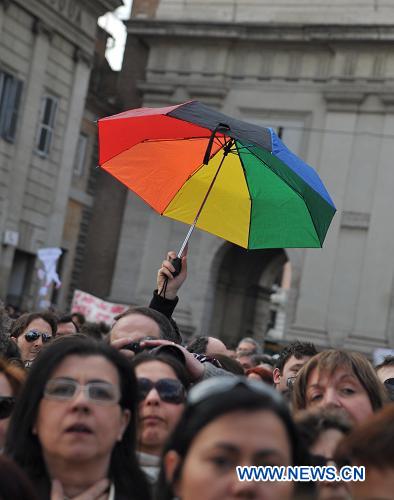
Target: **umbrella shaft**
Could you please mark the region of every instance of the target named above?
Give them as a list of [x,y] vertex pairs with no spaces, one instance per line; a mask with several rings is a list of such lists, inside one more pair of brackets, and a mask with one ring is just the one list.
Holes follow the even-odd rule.
[[216,172],[212,180],[208,190],[204,198],[196,216],[191,226],[190,227],[185,239],[177,255],[180,259],[181,258],[184,250],[196,225],[203,208],[209,195],[216,180],[222,165],[228,153],[229,153],[234,141],[230,140],[224,147],[223,156]]
[[195,220],[192,225],[191,225],[184,241],[177,255],[178,258],[182,258],[182,255],[190,237],[194,229],[196,224],[196,220]]

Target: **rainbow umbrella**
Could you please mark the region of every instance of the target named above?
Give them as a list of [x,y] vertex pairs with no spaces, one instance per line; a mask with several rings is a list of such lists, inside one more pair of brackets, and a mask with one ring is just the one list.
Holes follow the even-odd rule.
[[98,120],[99,142],[99,165],[137,194],[159,214],[192,225],[179,253],[180,256],[194,226],[248,249],[304,247],[321,247],[336,208],[317,173],[287,148],[271,128],[266,128],[229,117],[197,101],[192,101],[165,108],[139,108]]

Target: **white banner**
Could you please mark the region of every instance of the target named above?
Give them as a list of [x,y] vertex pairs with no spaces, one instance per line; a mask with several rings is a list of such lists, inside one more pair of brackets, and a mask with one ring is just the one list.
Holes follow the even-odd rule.
[[49,296],[51,284],[53,282],[56,288],[60,288],[61,282],[56,269],[58,260],[63,252],[60,248],[54,247],[50,248],[42,248],[38,250],[37,255],[43,267],[38,270],[38,276],[41,282],[38,294],[39,295],[38,306],[41,309],[47,309],[50,305]]
[[100,322],[102,321],[111,326],[115,316],[127,310],[131,306],[113,303],[105,301],[88,293],[79,290],[75,290],[74,293],[71,308],[72,313],[78,312],[82,313],[88,322]]
[[39,270],[39,278],[44,281],[44,287],[49,287],[53,281],[58,289],[61,285],[61,282],[57,273],[56,269],[58,260],[63,251],[59,248],[43,248],[38,250],[37,254],[39,259],[42,263],[44,268]]

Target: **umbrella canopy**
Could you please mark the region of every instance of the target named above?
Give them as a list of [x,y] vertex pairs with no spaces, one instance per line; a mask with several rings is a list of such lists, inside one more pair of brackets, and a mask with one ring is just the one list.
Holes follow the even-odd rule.
[[229,117],[195,100],[178,105],[164,108],[139,108],[98,120],[99,142],[99,165],[137,194],[156,211],[162,215],[187,223],[248,249],[304,247],[321,247],[336,208],[317,173],[287,148],[271,128],[266,128]]

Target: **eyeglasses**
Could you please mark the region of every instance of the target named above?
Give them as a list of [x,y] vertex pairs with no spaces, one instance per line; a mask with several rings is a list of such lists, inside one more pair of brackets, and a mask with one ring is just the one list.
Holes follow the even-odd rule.
[[271,398],[276,404],[285,405],[283,398],[278,392],[266,384],[256,380],[250,379],[240,376],[235,377],[221,376],[216,376],[199,383],[190,390],[187,400],[189,406],[194,406],[205,400],[214,396],[222,395],[238,387],[243,387],[262,396]]
[[104,405],[110,405],[119,403],[120,397],[120,392],[117,386],[104,382],[90,382],[84,385],[80,384],[76,381],[71,379],[64,379],[59,378],[49,380],[46,385],[44,391],[44,398],[52,400],[67,401],[71,400],[82,390],[84,393],[85,398],[94,403]]
[[384,385],[391,388],[394,388],[394,378],[389,378],[384,381]]
[[14,397],[8,397],[0,396],[0,420],[3,419],[8,418],[11,414],[13,410],[16,401]]
[[38,331],[34,330],[30,330],[24,334],[26,341],[30,343],[35,341],[42,337],[42,342],[45,343],[49,342],[52,338],[52,335],[50,335],[46,333],[42,333]]
[[186,398],[186,394],[185,389],[181,382],[175,379],[168,379],[164,378],[154,382],[149,379],[145,378],[138,378],[139,398],[140,402],[144,400],[152,389],[155,388],[157,391],[161,400],[164,402],[175,404],[180,404],[184,402]]

